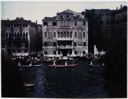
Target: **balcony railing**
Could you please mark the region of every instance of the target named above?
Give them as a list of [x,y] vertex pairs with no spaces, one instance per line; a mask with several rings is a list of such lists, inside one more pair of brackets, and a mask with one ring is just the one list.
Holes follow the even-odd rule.
[[57,48],[62,49],[73,49],[73,46],[67,45],[65,46],[57,46]]
[[60,37],[58,38],[57,39],[57,40],[61,40],[65,41],[69,40],[73,40],[73,38],[71,37]]

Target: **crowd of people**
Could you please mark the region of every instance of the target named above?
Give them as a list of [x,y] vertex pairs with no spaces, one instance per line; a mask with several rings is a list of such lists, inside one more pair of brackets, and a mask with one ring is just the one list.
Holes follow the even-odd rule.
[[37,53],[32,53],[34,54],[30,54],[27,56],[13,56],[11,57],[12,61],[19,65],[31,65],[40,64],[43,60],[43,58],[41,57],[42,56]]
[[95,54],[89,53],[83,56],[79,56],[79,60],[82,61],[86,61],[87,64],[94,65],[103,65],[104,61],[104,58],[105,54]]
[[[27,56],[13,56],[11,57],[12,61],[16,63],[16,64],[20,66],[25,65],[34,65],[44,63],[44,62],[49,60],[49,59],[49,58],[44,56],[40,53],[32,53]],[[85,61],[85,59],[88,64],[98,65],[96,64],[102,65],[103,63],[104,54],[96,54],[88,53],[88,54],[81,56],[74,57],[75,59],[79,59],[79,61]],[[51,58],[50,58],[51,61],[55,59],[58,59],[54,57],[53,57]]]

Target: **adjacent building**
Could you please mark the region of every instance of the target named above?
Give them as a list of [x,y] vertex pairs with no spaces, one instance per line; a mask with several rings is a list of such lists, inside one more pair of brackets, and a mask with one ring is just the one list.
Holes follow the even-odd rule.
[[64,12],[57,13],[57,15],[53,17],[45,17],[42,21],[42,48],[44,55],[48,56],[52,55],[61,55],[65,56],[70,55],[78,55],[88,53],[88,20],[80,13],[75,12],[68,9],[69,10],[62,11]]
[[38,37],[37,34],[40,35],[41,33],[41,29],[38,28],[41,28],[41,25],[39,25],[36,23],[29,21],[31,20],[26,20],[22,18],[17,18],[13,20],[2,20],[2,32],[1,30],[2,34],[2,49],[4,49],[8,54],[16,56],[19,55],[27,55],[32,51],[37,51],[38,49],[37,45],[37,41]]
[[123,6],[121,5],[119,9],[117,8],[116,10],[112,10],[111,12],[111,16],[112,30],[111,28],[112,34],[112,41],[117,44],[121,42],[125,42],[126,45],[127,37],[127,6]]
[[106,50],[104,51],[110,50],[111,46],[112,37],[111,26],[112,28],[111,19],[111,10],[107,9],[98,9],[100,10],[96,10],[95,12],[98,17],[99,15],[99,21],[98,19],[99,25],[100,30],[99,28],[100,32],[101,33],[96,35],[100,36],[100,42],[96,42],[97,46],[98,49],[99,47],[99,50]]
[[96,9],[86,10],[83,12],[81,13],[86,17],[84,18],[88,18],[89,24],[89,52],[92,52],[93,54],[94,46],[95,44],[100,52],[101,50],[108,51],[114,46],[118,43],[126,41],[127,35],[126,37],[127,31],[127,6],[122,6],[122,4],[118,10],[118,8],[114,10],[106,9]]

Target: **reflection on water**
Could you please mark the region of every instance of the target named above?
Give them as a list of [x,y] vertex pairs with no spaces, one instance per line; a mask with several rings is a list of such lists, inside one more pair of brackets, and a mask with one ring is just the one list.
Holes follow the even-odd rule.
[[70,67],[62,68],[49,68],[45,65],[37,66],[39,67],[34,66],[29,68],[26,67],[21,70],[21,73],[25,83],[33,83],[36,85],[30,90],[26,90],[28,97],[89,97],[109,97],[109,94],[106,87],[105,86],[104,71],[104,66],[93,66],[82,64],[80,62],[80,66],[71,68]]

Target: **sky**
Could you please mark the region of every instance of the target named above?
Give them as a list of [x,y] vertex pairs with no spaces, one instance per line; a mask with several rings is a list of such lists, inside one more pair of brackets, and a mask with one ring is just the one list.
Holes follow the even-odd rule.
[[44,17],[51,17],[56,15],[56,13],[61,12],[67,9],[73,10],[73,11],[77,12],[81,12],[85,10],[86,9],[115,9],[120,7],[120,5],[126,5],[126,1],[108,1],[104,2],[98,1],[100,2],[93,1],[89,2],[91,1],[61,1],[30,1],[2,1],[1,4],[1,19],[15,19],[17,17],[22,17],[27,20],[30,20],[34,22],[37,20],[37,23],[41,24]]

